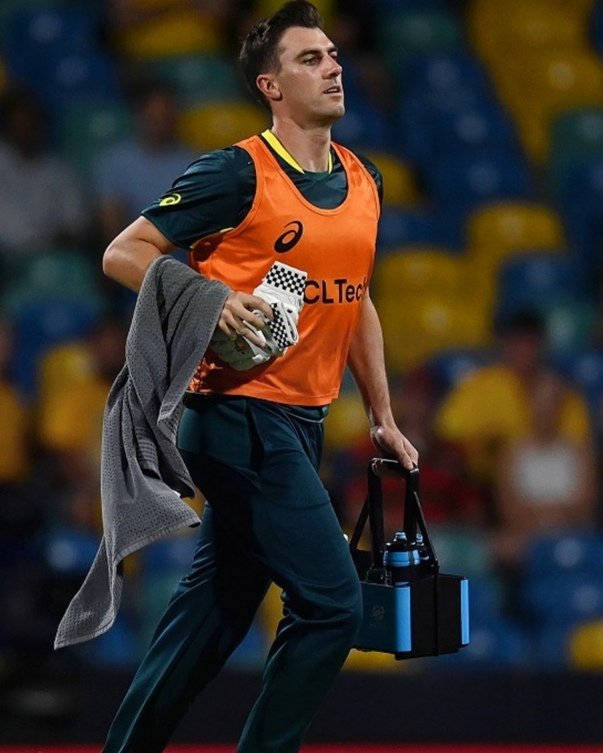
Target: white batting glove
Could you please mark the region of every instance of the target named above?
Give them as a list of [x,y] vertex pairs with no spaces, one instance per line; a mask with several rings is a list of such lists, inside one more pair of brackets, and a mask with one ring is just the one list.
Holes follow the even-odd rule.
[[297,325],[303,304],[307,273],[280,262],[275,262],[253,293],[267,302],[273,310],[273,321],[268,321],[260,311],[254,309],[253,313],[265,322],[261,329],[254,328],[247,322],[243,323],[264,341],[261,348],[242,334],[233,339],[217,328],[210,343],[211,349],[226,363],[236,370],[246,370],[262,364],[273,358],[283,356],[288,347],[297,343],[299,339]]
[[268,328],[270,335],[267,340],[271,340],[277,349],[276,356],[280,356],[284,354],[289,346],[296,344],[299,339],[297,325],[304,302],[303,298],[307,279],[307,273],[281,262],[275,262],[269,270],[265,277],[252,293],[265,300],[271,307],[273,312],[273,321],[268,322],[263,332]]

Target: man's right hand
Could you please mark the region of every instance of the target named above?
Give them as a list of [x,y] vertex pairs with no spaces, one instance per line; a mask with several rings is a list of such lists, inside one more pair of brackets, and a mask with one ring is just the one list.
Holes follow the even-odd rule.
[[[233,340],[239,335],[243,335],[260,348],[266,345],[264,338],[258,335],[254,330],[261,330],[265,325],[267,321],[272,321],[273,313],[269,305],[261,298],[254,295],[236,291],[229,295],[223,308],[217,327],[220,331]],[[266,317],[265,322],[257,315],[252,312],[256,310]]]

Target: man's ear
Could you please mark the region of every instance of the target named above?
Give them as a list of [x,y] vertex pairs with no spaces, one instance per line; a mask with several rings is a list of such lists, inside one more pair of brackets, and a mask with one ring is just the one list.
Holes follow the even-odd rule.
[[256,80],[256,84],[260,92],[270,101],[280,101],[282,98],[282,94],[275,78],[270,74],[260,74]]

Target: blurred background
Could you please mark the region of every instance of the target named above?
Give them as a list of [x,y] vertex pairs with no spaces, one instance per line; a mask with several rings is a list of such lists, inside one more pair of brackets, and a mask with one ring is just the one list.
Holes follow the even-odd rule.
[[[603,548],[600,462],[603,440],[603,4],[596,0],[316,0],[331,37],[341,48],[347,115],[334,129],[334,139],[372,158],[384,175],[385,194],[372,294],[382,318],[394,409],[400,427],[421,451],[422,501],[443,571],[467,575],[471,582],[472,644],[457,655],[404,662],[379,654],[353,652],[312,733],[316,739],[603,741],[596,697],[603,692]],[[267,127],[266,117],[245,92],[234,63],[240,40],[253,22],[278,8],[277,0],[1,0],[0,19],[0,742],[99,742],[172,590],[192,557],[195,533],[156,544],[127,561],[126,598],[113,630],[91,643],[53,654],[52,640],[58,621],[91,564],[100,538],[99,457],[102,412],[109,387],[120,368],[134,297],[103,278],[100,259],[107,243],[203,152],[227,145]],[[270,593],[250,633],[203,704],[207,713],[188,717],[181,739],[234,740],[254,692],[282,608],[277,591]],[[328,419],[323,475],[345,530],[351,531],[364,498],[366,463],[372,455],[364,410],[350,377]],[[387,531],[392,534],[401,523],[401,487],[386,481]]]

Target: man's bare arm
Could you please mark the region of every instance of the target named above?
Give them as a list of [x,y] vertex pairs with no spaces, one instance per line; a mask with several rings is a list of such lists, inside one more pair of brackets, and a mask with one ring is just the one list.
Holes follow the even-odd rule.
[[387,454],[393,454],[405,468],[410,470],[418,460],[418,453],[411,443],[398,429],[392,414],[385,365],[382,330],[378,315],[371,299],[367,294],[363,302],[359,321],[353,337],[348,357],[348,363],[360,391],[369,417],[371,437],[376,446]]
[[[172,252],[175,247],[154,225],[143,217],[139,217],[119,234],[109,245],[103,254],[103,271],[109,277],[136,292],[140,289],[146,272],[151,263],[163,254]],[[255,309],[262,311],[268,319],[272,319],[272,309],[261,298],[247,293],[232,291],[227,300],[218,323],[218,328],[230,337],[243,333],[261,348],[263,341],[244,325],[245,321],[258,329],[263,326],[262,320],[250,312]]]

